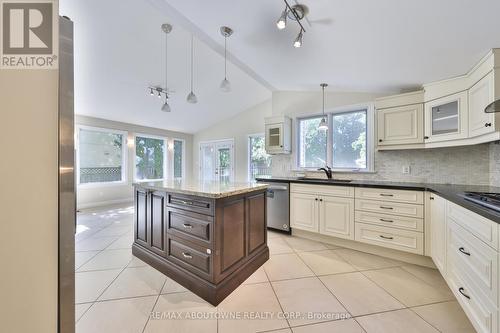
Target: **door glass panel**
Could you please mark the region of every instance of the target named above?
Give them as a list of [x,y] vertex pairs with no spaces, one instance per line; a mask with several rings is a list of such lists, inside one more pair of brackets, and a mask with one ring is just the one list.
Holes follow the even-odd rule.
[[438,135],[452,133],[457,133],[459,128],[459,105],[458,101],[454,101],[449,103],[432,107],[432,135]]
[[228,148],[219,148],[218,151],[218,161],[219,167],[218,172],[219,180],[222,182],[229,182],[231,178],[231,162],[230,149]]
[[201,180],[204,181],[210,181],[214,180],[215,171],[214,158],[214,150],[213,145],[205,145],[201,146]]
[[275,147],[276,146],[280,146],[280,129],[279,127],[275,127],[273,128],[269,128],[269,146]]

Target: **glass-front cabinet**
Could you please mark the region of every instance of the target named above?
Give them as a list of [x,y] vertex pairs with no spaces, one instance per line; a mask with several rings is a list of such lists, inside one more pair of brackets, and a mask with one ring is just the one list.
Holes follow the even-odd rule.
[[276,117],[270,117],[265,119],[265,140],[266,152],[269,154],[287,154],[291,152],[291,119],[287,117],[281,116]]
[[426,103],[425,104],[425,142],[435,142],[467,138],[468,134],[468,115],[467,117],[468,98],[467,91],[437,99]]

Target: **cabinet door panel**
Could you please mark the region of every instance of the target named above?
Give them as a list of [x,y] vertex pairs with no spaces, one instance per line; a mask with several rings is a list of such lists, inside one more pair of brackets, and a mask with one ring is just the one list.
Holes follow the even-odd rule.
[[290,197],[290,220],[292,228],[300,229],[313,232],[319,232],[318,213],[317,214],[318,207],[318,196],[308,194],[292,193]]
[[448,96],[429,102],[425,103],[425,142],[437,142],[468,138],[468,95],[467,90],[453,95]]
[[441,272],[443,276],[446,268],[446,200],[432,193],[429,198],[430,222],[431,251],[431,256],[436,266]]
[[149,240],[148,233],[149,235],[148,214],[148,194],[146,190],[137,189],[135,192],[135,202],[136,200],[135,208],[136,206],[135,215],[135,227],[134,234],[135,242],[145,247],[149,247]]
[[166,215],[165,211],[166,201],[166,194],[161,192],[152,192],[150,195],[150,206],[149,210],[150,218],[150,228],[151,232],[150,239],[150,244],[152,251],[162,256],[166,256],[166,244],[165,240],[166,236]]
[[320,223],[320,233],[331,236],[348,239],[354,239],[354,199],[346,198],[322,196],[320,199],[319,209]]
[[494,101],[494,73],[492,72],[475,84],[469,91],[469,136],[472,137],[489,133],[495,131],[495,115],[492,113],[485,113],[484,111],[487,105]]
[[387,145],[414,144],[423,143],[423,104],[413,105],[377,110],[378,130],[378,145],[382,146]]

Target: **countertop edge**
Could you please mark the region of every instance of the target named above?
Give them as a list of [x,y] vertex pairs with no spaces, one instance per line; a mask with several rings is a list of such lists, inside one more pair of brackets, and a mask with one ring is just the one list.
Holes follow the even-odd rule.
[[212,199],[220,199],[229,197],[241,194],[249,193],[257,191],[262,191],[266,189],[267,185],[258,186],[250,188],[230,190],[226,192],[216,193],[212,193],[200,191],[180,189],[173,188],[160,186],[155,186],[151,184],[145,183],[134,183],[131,185],[135,188],[136,187],[144,188],[150,190],[167,192],[171,193],[175,193]]
[[453,188],[459,186],[465,187],[468,185],[453,185],[437,184],[415,183],[386,183],[382,182],[378,183],[371,181],[354,180],[348,183],[328,183],[320,180],[273,178],[269,179],[265,178],[257,178],[256,180],[263,182],[271,182],[290,183],[333,186],[360,187],[393,189],[404,190],[426,191],[437,194],[445,199],[488,219],[500,224],[500,213],[497,213],[493,210],[488,209],[468,201],[459,195],[459,191]]

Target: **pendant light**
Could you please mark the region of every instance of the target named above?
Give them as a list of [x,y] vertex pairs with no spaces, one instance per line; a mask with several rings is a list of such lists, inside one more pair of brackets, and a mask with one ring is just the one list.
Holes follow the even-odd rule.
[[325,83],[320,84],[320,85],[322,88],[322,111],[323,117],[320,122],[318,128],[319,130],[324,131],[328,130],[328,127],[327,118],[325,114],[325,88],[329,85]]
[[228,79],[227,78],[227,38],[231,36],[233,32],[234,31],[230,28],[226,26],[222,26],[220,29],[221,34],[224,38],[224,78],[221,83],[220,86],[221,91],[226,92],[230,92],[231,90],[231,85]]
[[165,34],[165,102],[162,107],[160,111],[167,112],[171,112],[171,109],[169,104],[168,103],[169,96],[168,95],[168,42],[168,35],[172,30],[172,26],[169,24],[162,24],[162,29]]
[[196,96],[193,91],[193,78],[194,50],[194,37],[192,33],[191,35],[191,90],[187,97],[187,102],[191,103],[192,104],[196,104],[198,101]]

